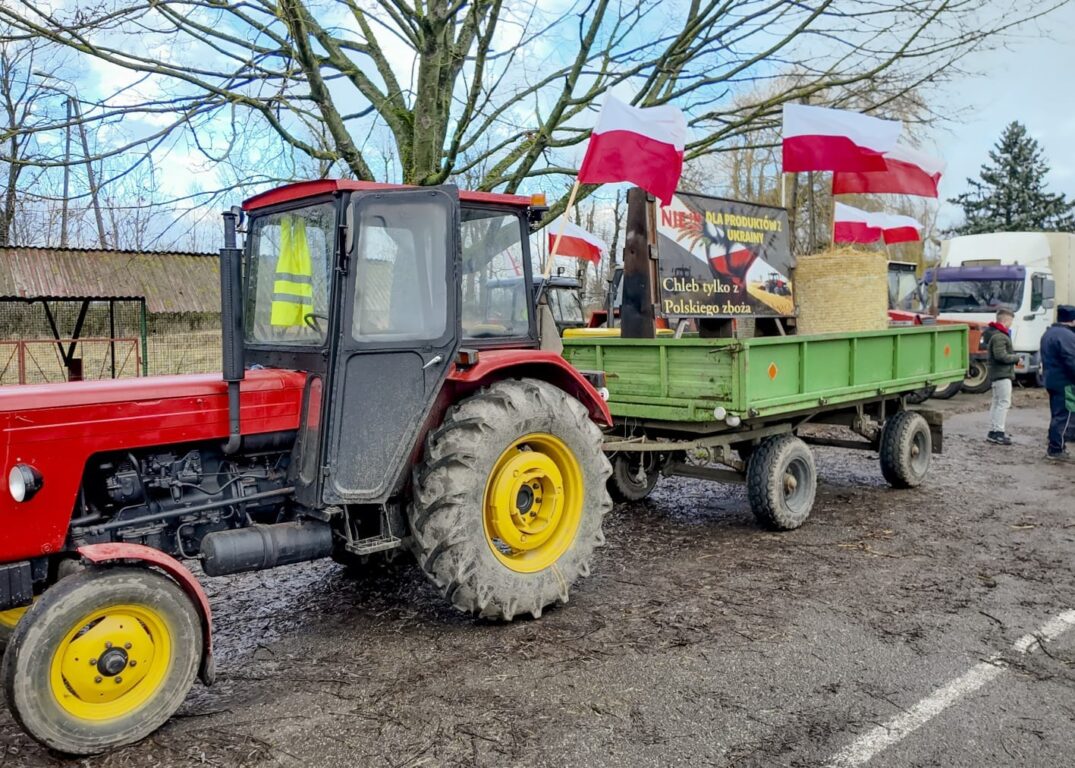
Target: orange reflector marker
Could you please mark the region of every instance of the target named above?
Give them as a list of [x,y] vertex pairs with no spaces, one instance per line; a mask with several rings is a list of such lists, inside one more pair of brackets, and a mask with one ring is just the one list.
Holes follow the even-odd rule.
[[458,368],[468,368],[477,365],[479,358],[479,353],[477,349],[464,348],[460,348],[457,353],[455,361]]

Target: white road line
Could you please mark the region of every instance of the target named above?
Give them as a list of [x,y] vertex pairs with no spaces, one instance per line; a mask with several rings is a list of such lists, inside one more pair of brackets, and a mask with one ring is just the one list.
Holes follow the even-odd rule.
[[[977,690],[1002,673],[1007,667],[998,655],[976,665],[967,672],[934,692],[903,713],[865,733],[839,752],[826,764],[827,768],[853,768],[863,765],[884,749],[900,741],[961,698]],[[1012,650],[1021,654],[1029,653],[1041,643],[1053,640],[1075,625],[1075,610],[1070,610],[1062,613],[1042,625],[1036,632],[1022,636],[1012,645]]]

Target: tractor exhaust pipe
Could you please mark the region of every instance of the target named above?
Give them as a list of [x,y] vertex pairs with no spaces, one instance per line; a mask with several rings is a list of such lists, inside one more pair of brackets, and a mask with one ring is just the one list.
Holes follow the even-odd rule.
[[235,454],[240,449],[242,440],[240,420],[240,383],[245,375],[243,338],[241,252],[237,245],[237,230],[240,214],[237,210],[233,209],[224,213],[224,246],[220,251],[221,304],[222,308],[222,360],[223,378],[227,385],[229,424],[229,437],[223,447],[223,452],[228,455]]

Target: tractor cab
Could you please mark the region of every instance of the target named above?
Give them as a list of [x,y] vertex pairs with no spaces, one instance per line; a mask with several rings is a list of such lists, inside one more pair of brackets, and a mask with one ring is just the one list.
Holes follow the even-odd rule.
[[407,456],[460,347],[537,347],[533,307],[523,301],[501,322],[492,322],[488,314],[498,301],[498,285],[509,276],[531,281],[529,238],[531,222],[545,211],[521,196],[458,192],[454,187],[408,188],[348,181],[320,181],[291,185],[256,197],[243,204],[248,218],[242,269],[241,305],[231,309],[242,321],[225,325],[237,329],[241,324],[243,366],[296,369],[309,372],[302,407],[305,416],[295,449],[296,500],[310,507],[362,502],[383,503],[401,481]]
[[[561,335],[565,329],[583,327],[585,323],[580,295],[580,283],[576,278],[559,274],[547,278],[538,276],[528,283],[520,276],[494,279],[487,286],[488,301],[484,311],[485,323],[495,330],[505,325],[513,327],[526,321],[541,296],[545,297],[558,331]],[[525,290],[527,285],[531,286],[530,291]],[[474,332],[478,333],[479,329],[475,327]]]

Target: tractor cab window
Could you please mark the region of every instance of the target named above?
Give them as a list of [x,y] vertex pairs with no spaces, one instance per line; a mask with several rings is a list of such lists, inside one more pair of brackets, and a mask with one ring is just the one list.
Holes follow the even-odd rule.
[[568,326],[584,324],[584,315],[577,289],[567,288],[550,288],[547,292],[549,306],[557,323]]
[[518,215],[492,210],[462,209],[462,328],[464,338],[475,339],[524,336],[529,333],[531,308],[526,285],[526,266],[522,241],[523,225]]
[[358,223],[358,242],[355,250],[356,290],[352,327],[353,338],[357,341],[388,343],[440,339],[447,329],[447,274],[449,254],[444,234],[449,230],[446,210],[439,206],[404,204],[387,201],[362,205]]
[[252,222],[246,309],[246,339],[255,343],[301,345],[321,345],[326,340],[330,281],[330,268],[334,242],[336,211],[330,202],[296,210],[256,217]]

